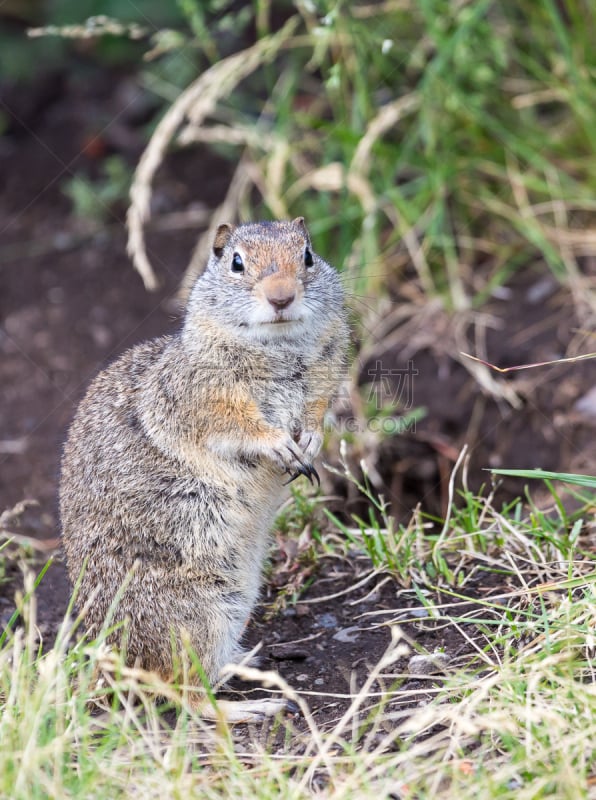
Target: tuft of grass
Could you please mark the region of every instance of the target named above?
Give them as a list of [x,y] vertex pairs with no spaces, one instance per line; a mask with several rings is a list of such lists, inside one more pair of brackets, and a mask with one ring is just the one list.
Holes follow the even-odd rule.
[[[589,34],[596,23],[596,10],[585,0],[522,0],[513,4],[507,0],[430,0],[358,5],[331,0],[287,6],[282,25],[275,20],[271,3],[258,1],[233,10],[217,1],[181,0],[176,16],[186,22],[175,29],[160,27],[149,37],[146,18],[123,23],[107,18],[110,37],[138,34],[147,48],[142,81],[170,105],[153,133],[132,182],[128,248],[149,289],[158,283],[145,249],[143,227],[148,217],[155,174],[171,147],[203,143],[229,156],[238,165],[226,198],[213,216],[215,226],[221,219],[306,216],[319,249],[343,269],[356,304],[399,284],[406,270],[413,270],[426,298],[439,298],[447,310],[476,309],[523,268],[544,262],[558,281],[569,286],[578,305],[593,309],[592,294],[586,288],[580,260],[594,255],[596,151],[595,57]],[[211,230],[202,237],[189,266],[189,279],[202,268]],[[81,26],[81,36],[104,36],[98,17]],[[242,31],[255,30],[256,43],[241,51]],[[69,26],[62,35],[74,35],[77,26]],[[36,33],[61,33],[57,26]]]
[[[571,286],[578,303],[589,303],[577,259],[593,252],[595,206],[590,188],[596,173],[594,80],[596,61],[587,33],[596,21],[594,9],[583,0],[571,0],[563,7],[552,0],[524,0],[518,3],[466,0],[456,4],[441,0],[360,6],[326,0],[315,5],[300,2],[283,30],[271,32],[268,4],[255,4],[259,41],[255,47],[220,59],[197,79],[205,92],[226,74],[226,92],[215,93],[211,106],[194,113],[188,104],[190,86],[171,106],[177,125],[156,130],[146,156],[155,162],[150,174],[141,161],[132,193],[131,253],[145,270],[137,219],[144,220],[153,176],[171,143],[206,143],[230,154],[239,167],[216,218],[306,215],[321,250],[345,268],[354,296],[377,293],[399,279],[410,262],[426,295],[440,297],[447,308],[460,309],[478,305],[520,269],[543,260],[558,280]],[[193,272],[201,267],[203,241],[192,264]],[[255,56],[259,71],[245,69]]]
[[[592,540],[595,496],[576,496],[580,503],[574,511],[568,511],[551,483],[551,479],[574,482],[585,488],[596,488],[595,480],[591,477],[539,471],[524,472],[522,476],[539,477],[543,479],[553,498],[553,505],[540,509],[529,494],[524,502],[520,497],[499,509],[495,508],[495,489],[485,496],[471,492],[465,484],[457,493],[454,489],[456,474],[465,457],[465,448],[454,469],[450,482],[450,502],[447,517],[443,520],[416,510],[407,526],[396,524],[383,497],[375,493],[369,481],[366,462],[361,462],[362,479],[354,475],[347,461],[345,442],[341,442],[341,471],[332,469],[354,485],[368,502],[368,520],[352,514],[353,526],[343,521],[326,509],[325,514],[352,546],[366,553],[375,569],[391,574],[405,588],[416,585],[442,591],[449,587],[462,587],[478,579],[478,573],[493,574],[503,580],[511,579],[520,581],[532,569],[534,581],[547,582],[569,577],[560,566],[572,564],[574,569],[590,570],[594,560]],[[493,470],[500,474],[521,475],[519,470]]]
[[[517,503],[497,511],[491,499],[465,497],[451,512],[440,546],[453,574],[475,570],[475,580],[465,585],[416,585],[420,563],[409,561],[412,581],[408,589],[397,574],[398,600],[393,608],[382,607],[359,615],[359,625],[384,626],[391,632],[387,650],[346,700],[338,718],[321,727],[309,710],[310,690],[297,694],[277,675],[240,667],[234,670],[245,679],[265,681],[300,702],[302,723],[283,719],[260,731],[203,722],[188,708],[183,687],[164,686],[154,676],[124,666],[102,641],[77,640],[77,621],[67,614],[52,650],[41,654],[36,635],[36,605],[33,575],[28,576],[21,606],[22,626],[8,631],[0,647],[0,795],[15,798],[83,796],[125,798],[138,794],[148,798],[307,797],[321,792],[333,799],[386,797],[485,800],[527,797],[574,798],[588,796],[596,757],[596,676],[594,672],[596,587],[594,559],[581,552],[581,538],[565,552],[551,535],[531,536],[549,516],[528,520]],[[442,648],[442,671],[412,677],[408,665],[411,655],[419,650],[411,622],[458,634],[460,646]],[[499,590],[491,577],[506,574],[507,587]],[[103,686],[97,686],[97,668],[104,674]]]
[[361,462],[363,477],[362,481],[353,474],[345,459],[345,449],[342,447],[342,462],[343,472],[330,468],[339,474],[343,474],[348,481],[354,484],[368,502],[368,519],[364,520],[356,514],[350,515],[355,527],[345,523],[329,510],[324,508],[326,516],[337,529],[345,536],[348,543],[358,551],[364,551],[375,569],[388,572],[397,578],[404,586],[410,586],[414,575],[416,580],[425,570],[423,563],[429,551],[425,536],[424,524],[419,513],[414,514],[408,526],[398,525],[388,511],[388,505],[382,496],[376,496],[369,482],[366,464]]

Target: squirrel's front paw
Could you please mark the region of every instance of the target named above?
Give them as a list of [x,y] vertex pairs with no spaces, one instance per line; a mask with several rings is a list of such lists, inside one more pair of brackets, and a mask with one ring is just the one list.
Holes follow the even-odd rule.
[[282,440],[271,449],[270,456],[274,462],[278,464],[285,472],[290,474],[291,476],[287,483],[291,482],[301,475],[307,477],[312,484],[314,478],[320,486],[320,480],[317,472],[311,462],[311,458],[302,449],[290,436],[285,436]]
[[314,461],[314,460],[319,453],[323,442],[323,435],[317,430],[302,430],[297,440],[298,446],[304,454],[305,458],[310,462]]

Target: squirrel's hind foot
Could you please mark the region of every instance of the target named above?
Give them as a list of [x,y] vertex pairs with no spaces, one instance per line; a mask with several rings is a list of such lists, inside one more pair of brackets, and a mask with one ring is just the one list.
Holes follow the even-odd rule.
[[279,713],[295,714],[299,711],[295,703],[283,698],[263,698],[259,700],[236,701],[222,700],[212,703],[201,695],[189,697],[191,708],[199,713],[203,719],[211,721],[223,720],[231,724],[260,722]]

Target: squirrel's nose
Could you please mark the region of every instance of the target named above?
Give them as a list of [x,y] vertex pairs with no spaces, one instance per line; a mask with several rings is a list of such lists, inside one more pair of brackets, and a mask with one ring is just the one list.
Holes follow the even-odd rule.
[[295,300],[295,292],[291,292],[283,289],[283,287],[276,287],[276,288],[267,293],[267,301],[277,310],[281,310],[289,306]]

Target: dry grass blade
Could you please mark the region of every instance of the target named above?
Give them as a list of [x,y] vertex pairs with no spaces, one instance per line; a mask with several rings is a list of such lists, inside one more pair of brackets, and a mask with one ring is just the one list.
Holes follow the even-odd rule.
[[288,200],[290,201],[300,196],[308,189],[314,189],[321,192],[339,192],[346,187],[358,199],[365,213],[371,213],[376,207],[377,202],[372,187],[360,174],[345,171],[342,164],[335,162],[314,170],[300,178],[288,191]]
[[461,351],[460,355],[479,363],[491,369],[500,373],[507,373],[515,371],[525,370],[545,366],[568,363],[572,363],[596,358],[596,353],[583,354],[578,356],[533,363],[502,368],[480,358]]
[[[71,650],[66,627],[55,648],[39,660],[35,638],[35,595],[30,598],[24,624],[0,651],[0,692],[5,704],[1,722],[6,796],[77,796],[93,785],[98,796],[129,798],[131,783],[145,797],[281,796],[299,798],[324,790],[337,800],[394,796],[493,800],[497,797],[535,797],[544,795],[582,797],[594,755],[596,698],[593,667],[594,583],[593,562],[560,555],[556,541],[541,541],[524,527],[525,521],[502,516],[494,507],[490,498],[463,522],[455,506],[437,544],[450,559],[467,555],[480,527],[486,538],[484,566],[499,558],[517,588],[497,594],[443,587],[440,594],[426,594],[425,616],[399,606],[365,613],[365,617],[382,614],[391,630],[391,642],[384,655],[370,666],[358,686],[352,674],[349,695],[296,691],[277,673],[233,664],[229,673],[276,691],[299,706],[302,717],[279,718],[263,731],[205,722],[187,707],[185,686],[169,686],[145,671],[126,666],[99,641]],[[463,648],[448,651],[448,668],[441,674],[414,674],[404,661],[421,648],[416,633],[423,623],[435,632],[457,631]],[[343,699],[333,720],[321,720],[309,703]],[[182,703],[175,722],[154,705],[154,694]],[[105,688],[104,713],[88,713],[88,700],[100,700]],[[106,683],[98,688],[92,675],[99,667]]]
[[196,126],[214,110],[219,99],[227,95],[245,78],[273,57],[295,28],[296,20],[292,17],[279,33],[260,41],[256,44],[217,63],[205,72],[185,90],[162,118],[140,160],[135,173],[130,193],[131,204],[127,216],[128,232],[128,251],[147,289],[155,290],[159,283],[147,254],[143,226],[149,216],[153,179],[175,134],[187,117]]
[[318,767],[328,759],[331,752],[340,744],[342,735],[347,727],[354,718],[358,710],[368,697],[371,689],[381,673],[388,667],[401,657],[409,653],[409,648],[403,643],[400,629],[394,626],[391,630],[391,642],[387,650],[381,659],[371,671],[362,687],[329,736],[321,743],[311,764],[305,773],[301,783],[301,789],[305,790],[310,784]]
[[196,244],[189,264],[185,272],[180,293],[181,299],[185,300],[196,278],[204,267],[209,251],[210,244],[213,240],[217,226],[222,220],[231,221],[236,218],[239,205],[254,184],[254,165],[246,149],[240,159],[223,202],[212,212],[210,224],[206,231],[200,236]]
[[370,122],[364,135],[361,139],[356,149],[349,170],[359,173],[368,173],[370,167],[371,151],[376,141],[401,120],[405,115],[417,110],[420,104],[420,98],[417,94],[411,93],[383,106],[375,118]]

